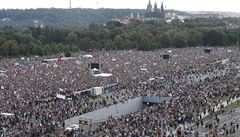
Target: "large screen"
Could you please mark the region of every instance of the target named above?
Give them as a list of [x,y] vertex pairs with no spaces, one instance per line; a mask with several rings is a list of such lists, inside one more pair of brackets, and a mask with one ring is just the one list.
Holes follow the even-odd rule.
[[170,56],[166,54],[164,56],[163,54],[163,59],[170,59]]
[[204,52],[207,53],[211,53],[212,51],[212,49],[204,49]]
[[100,69],[100,64],[98,63],[91,63],[91,69]]

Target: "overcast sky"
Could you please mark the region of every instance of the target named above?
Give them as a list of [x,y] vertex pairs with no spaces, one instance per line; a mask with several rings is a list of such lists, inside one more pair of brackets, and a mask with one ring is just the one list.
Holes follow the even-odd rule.
[[[163,0],[164,4],[166,5],[167,9],[173,9],[187,11],[225,11],[240,12],[240,0]],[[75,8],[126,8],[130,8],[145,9],[147,4],[149,0],[72,0],[72,7]],[[6,9],[10,9],[8,8],[14,9],[19,8],[17,9],[34,8],[49,8],[53,7],[58,8],[69,8],[70,2],[70,0],[0,0],[0,7],[1,9],[5,8]],[[155,1],[160,4],[162,0],[151,0],[153,4]]]

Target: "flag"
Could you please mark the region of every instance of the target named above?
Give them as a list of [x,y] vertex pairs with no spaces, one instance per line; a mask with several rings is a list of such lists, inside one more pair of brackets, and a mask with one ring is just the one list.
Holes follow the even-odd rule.
[[63,57],[60,53],[58,56],[58,61],[57,59],[58,64],[61,64],[62,62],[62,57]]

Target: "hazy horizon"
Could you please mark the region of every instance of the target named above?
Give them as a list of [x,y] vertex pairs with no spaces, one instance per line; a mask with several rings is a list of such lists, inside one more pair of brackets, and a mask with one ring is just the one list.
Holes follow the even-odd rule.
[[[222,12],[220,11],[229,12],[240,12],[240,0],[210,0],[212,1],[204,0],[199,1],[191,0],[163,0],[165,1],[159,0],[151,0],[153,6],[156,1],[158,5],[159,8],[161,4],[162,1],[167,9],[171,9],[183,11],[217,11]],[[101,8],[122,9],[146,9],[149,0],[130,0],[132,1],[126,0],[71,0],[72,6],[72,8],[84,8],[97,9]],[[36,0],[0,0],[0,9],[27,9],[48,8],[61,8],[66,9],[70,7],[70,0],[40,0],[42,1]]]

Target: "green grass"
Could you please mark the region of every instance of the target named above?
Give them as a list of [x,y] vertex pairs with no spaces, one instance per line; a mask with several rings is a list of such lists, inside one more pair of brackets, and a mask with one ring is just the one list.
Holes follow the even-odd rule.
[[232,103],[227,106],[227,111],[230,110],[240,108],[240,105],[237,100],[236,102]]
[[[229,110],[240,108],[240,104],[238,104],[238,101],[235,102],[227,105],[226,108],[227,108],[225,112],[227,111],[231,111]],[[213,115],[217,114],[218,115],[222,114],[221,111],[217,111],[213,113],[215,114]],[[202,118],[204,121],[207,120],[209,115],[206,116]]]
[[214,98],[210,98],[208,102],[213,105],[214,105],[214,102],[217,101],[221,100],[221,102],[227,101],[231,95],[227,96],[223,96],[221,99],[220,97]]

